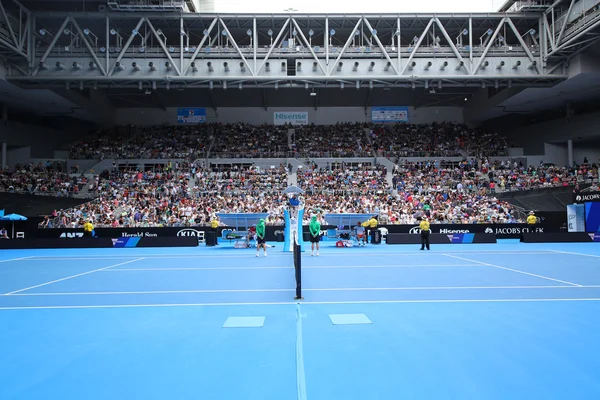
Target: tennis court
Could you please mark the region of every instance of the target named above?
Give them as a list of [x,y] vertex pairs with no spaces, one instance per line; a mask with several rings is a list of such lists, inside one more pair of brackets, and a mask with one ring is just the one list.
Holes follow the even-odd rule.
[[303,302],[294,301],[295,283],[292,255],[278,247],[269,250],[269,256],[256,258],[254,250],[233,249],[226,246],[164,249],[60,250],[3,251],[0,255],[0,399],[275,399],[326,400],[337,399],[600,399],[600,247],[595,244],[525,244],[508,241],[494,245],[438,245],[428,252],[413,246],[370,245],[365,248],[336,248],[325,241],[318,258],[305,251],[302,258]]

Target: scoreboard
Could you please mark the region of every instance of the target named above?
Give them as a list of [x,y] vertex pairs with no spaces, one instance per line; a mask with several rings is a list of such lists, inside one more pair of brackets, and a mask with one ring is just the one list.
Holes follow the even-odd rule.
[[372,107],[371,112],[371,116],[372,122],[380,123],[391,122],[408,122],[408,107]]

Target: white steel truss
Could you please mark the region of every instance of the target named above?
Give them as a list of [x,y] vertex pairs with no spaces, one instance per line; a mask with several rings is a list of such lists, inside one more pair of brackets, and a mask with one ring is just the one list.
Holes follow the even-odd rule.
[[595,31],[600,22],[600,12],[590,11],[584,21],[573,20],[578,3],[574,1],[558,4],[545,12],[533,12],[474,14],[415,14],[357,15],[281,14],[267,15],[115,13],[54,13],[46,15],[31,13],[14,0],[0,0],[0,19],[7,25],[4,33],[0,28],[0,52],[11,66],[6,79],[23,85],[54,86],[67,83],[82,82],[86,85],[155,85],[179,84],[190,87],[239,83],[261,87],[277,84],[326,86],[346,84],[358,86],[399,85],[416,86],[435,81],[448,85],[477,85],[492,83],[502,86],[521,85],[551,85],[567,78],[565,61],[593,45],[600,37]]

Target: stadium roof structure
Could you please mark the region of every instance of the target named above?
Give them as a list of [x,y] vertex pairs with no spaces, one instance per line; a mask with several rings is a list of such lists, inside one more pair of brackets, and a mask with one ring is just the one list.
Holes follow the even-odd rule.
[[[1,0],[0,54],[6,62],[5,79],[0,84],[13,107],[23,106],[43,112],[59,113],[66,109],[79,118],[96,119],[98,106],[91,100],[101,97],[113,108],[142,107],[164,108],[198,104],[208,107],[309,107],[403,105],[419,107],[434,106],[463,106],[473,109],[472,120],[482,120],[510,113],[533,113],[545,108],[560,107],[566,102],[594,102],[600,97],[593,81],[599,81],[600,7],[584,0],[554,1],[508,1],[498,13],[410,14],[221,14],[149,9],[118,13],[108,2],[85,2],[65,1],[52,2]],[[30,104],[31,92],[42,104]]]

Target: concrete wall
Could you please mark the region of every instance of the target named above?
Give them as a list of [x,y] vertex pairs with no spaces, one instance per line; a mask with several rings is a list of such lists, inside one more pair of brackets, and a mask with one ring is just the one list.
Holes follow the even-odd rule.
[[25,147],[11,148],[7,150],[7,166],[12,167],[18,163],[26,163],[30,162],[31,158],[31,147],[27,146],[23,146]]
[[592,114],[575,115],[567,121],[566,119],[558,119],[517,127],[498,127],[497,131],[511,140],[518,142],[523,146],[525,156],[544,154],[545,149],[544,144],[547,143],[565,144],[570,137],[576,142],[579,138],[586,139],[600,138],[600,113],[590,113]]
[[579,164],[583,163],[584,158],[587,158],[589,163],[600,163],[600,147],[595,147],[597,148],[587,146],[579,147],[575,142],[573,150],[573,158],[575,163]]
[[[224,123],[245,122],[253,124],[273,123],[275,112],[288,111],[308,111],[309,122],[321,125],[328,125],[340,122],[369,122],[371,113],[370,107],[366,111],[361,107],[332,107],[313,109],[315,108],[267,108],[240,108],[221,108],[215,113],[214,109],[207,108],[207,121]],[[123,125],[132,124],[140,126],[144,125],[177,124],[177,108],[167,108],[167,110],[136,108],[117,109],[116,116],[116,125]],[[418,124],[439,121],[446,121],[463,122],[463,109],[456,107],[432,107],[415,109],[410,106],[409,111],[409,122]]]
[[532,165],[534,166],[539,165],[540,161],[547,163],[553,163],[561,167],[566,166],[568,162],[568,158],[567,147],[566,142],[563,146],[562,144],[558,145],[546,143],[544,145],[544,152],[540,154],[532,155],[527,155],[528,165]]
[[54,150],[59,148],[64,145],[72,142],[88,132],[82,132],[61,130],[57,130],[40,126],[29,125],[17,122],[9,121],[8,124],[0,124],[0,142],[6,142],[9,147],[18,147],[31,146],[31,157],[42,158],[54,158]]

